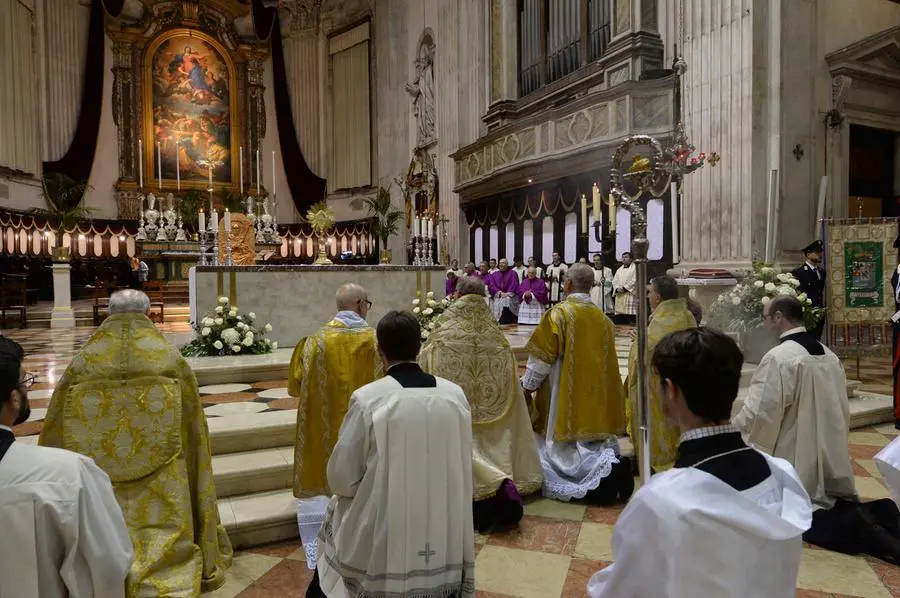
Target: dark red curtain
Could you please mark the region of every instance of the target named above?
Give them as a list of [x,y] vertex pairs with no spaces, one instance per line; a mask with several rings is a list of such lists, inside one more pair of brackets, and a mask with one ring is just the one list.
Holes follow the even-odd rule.
[[311,171],[302,153],[295,131],[290,98],[290,92],[287,79],[279,16],[276,8],[267,6],[263,0],[253,0],[251,13],[256,33],[260,39],[268,39],[270,43],[273,72],[273,87],[276,121],[281,155],[288,184],[293,201],[299,213],[304,215],[313,204],[324,199],[326,191],[326,181]]
[[103,86],[105,71],[105,50],[104,7],[114,16],[118,16],[123,8],[124,0],[92,0],[85,60],[84,79],[81,103],[76,130],[69,148],[64,156],[58,160],[43,163],[43,174],[62,173],[76,180],[89,180],[95,155],[99,131],[103,97]]

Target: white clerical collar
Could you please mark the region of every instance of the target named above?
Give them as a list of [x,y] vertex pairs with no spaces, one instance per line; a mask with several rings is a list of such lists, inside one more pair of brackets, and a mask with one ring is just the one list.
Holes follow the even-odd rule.
[[783,339],[788,336],[795,334],[801,333],[807,331],[805,327],[800,326],[789,330],[782,333],[779,338]]
[[806,267],[807,265],[810,269],[815,270],[819,267],[817,266],[809,261],[810,260],[806,260]]
[[12,433],[13,431],[11,428],[4,425],[0,425],[0,430],[4,430]]
[[682,443],[691,440],[713,436],[722,434],[726,434],[740,432],[736,427],[729,423],[729,424],[705,426],[687,431],[681,434],[679,443]]

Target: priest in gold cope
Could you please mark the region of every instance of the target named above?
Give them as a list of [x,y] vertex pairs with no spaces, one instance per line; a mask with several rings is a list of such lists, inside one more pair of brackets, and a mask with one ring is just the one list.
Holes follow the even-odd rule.
[[290,362],[288,391],[291,396],[298,398],[297,427],[294,460],[294,494],[298,499],[330,494],[327,482],[326,467],[348,407],[349,398],[355,390],[383,376],[381,361],[377,356],[375,332],[365,319],[372,304],[364,288],[355,284],[345,284],[338,289],[336,296],[337,312],[334,318],[323,326],[317,333],[298,342]]

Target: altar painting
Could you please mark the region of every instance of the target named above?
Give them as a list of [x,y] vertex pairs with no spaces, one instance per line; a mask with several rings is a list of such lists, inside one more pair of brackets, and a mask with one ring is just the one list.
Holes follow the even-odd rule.
[[233,166],[232,95],[234,91],[234,75],[230,61],[216,43],[199,32],[184,30],[169,33],[149,49],[150,104],[153,110],[148,122],[154,142],[144,147],[155,177],[159,176],[157,153],[157,142],[159,146],[163,179],[174,180],[178,177],[189,186],[205,187],[212,167],[212,181],[216,183],[230,183],[233,179]]

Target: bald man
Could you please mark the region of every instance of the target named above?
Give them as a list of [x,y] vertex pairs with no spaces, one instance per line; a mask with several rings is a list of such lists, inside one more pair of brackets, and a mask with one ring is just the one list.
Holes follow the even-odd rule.
[[315,334],[300,340],[295,349],[290,364],[288,389],[291,396],[298,398],[297,435],[295,446],[293,491],[296,497],[302,498],[331,494],[327,484],[326,467],[347,409],[350,396],[356,390],[382,376],[381,361],[377,356],[375,332],[365,319],[372,304],[364,288],[351,283],[340,286],[336,294],[336,315]]

